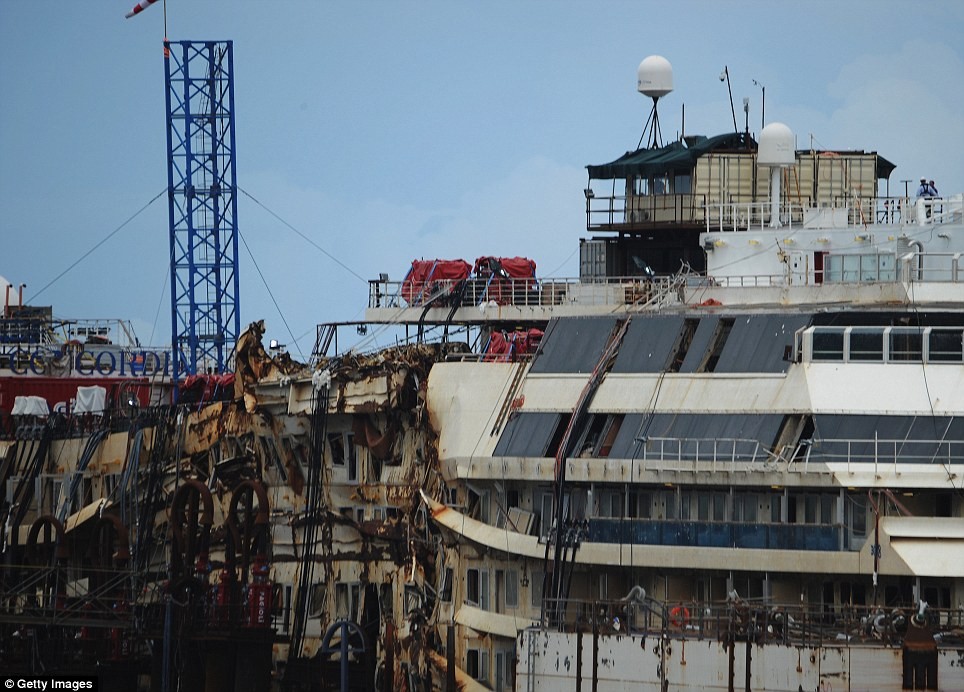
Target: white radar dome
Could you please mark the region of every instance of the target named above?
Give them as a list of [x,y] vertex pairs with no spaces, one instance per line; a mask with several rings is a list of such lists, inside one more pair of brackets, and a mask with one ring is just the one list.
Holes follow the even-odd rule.
[[641,62],[637,70],[637,90],[644,95],[656,98],[664,96],[673,90],[672,65],[663,56],[654,55],[646,58]]
[[762,166],[777,167],[791,166],[795,164],[795,136],[789,127],[781,123],[771,123],[763,128],[759,136],[758,164]]

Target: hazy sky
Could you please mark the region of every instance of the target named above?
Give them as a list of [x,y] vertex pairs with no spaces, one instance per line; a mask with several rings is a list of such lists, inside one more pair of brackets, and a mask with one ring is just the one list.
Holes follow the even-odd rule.
[[[168,35],[171,40],[234,40],[238,181],[241,188],[353,270],[348,272],[242,194],[237,223],[305,356],[310,350],[318,322],[362,319],[369,285],[382,271],[400,280],[414,258],[526,255],[537,261],[540,275],[577,276],[579,238],[585,235],[585,165],[607,162],[636,147],[651,104],[635,91],[636,67],[649,54],[663,54],[674,67],[675,91],[660,102],[664,141],[678,134],[684,105],[686,134],[719,134],[733,128],[722,71],[728,65],[741,127],[741,98],[750,97],[750,129],[759,132],[761,91],[752,79],[766,86],[766,121],[783,121],[796,133],[799,146],[875,150],[898,165],[890,180],[893,195],[903,191],[901,180],[932,176],[943,194],[964,193],[964,1],[650,2],[488,1],[484,2],[168,0]],[[58,318],[106,317],[131,319],[142,342],[170,342],[167,206],[163,196],[62,278],[43,288],[164,189],[167,183],[161,2],[131,20],[123,19],[135,0],[0,0],[0,274],[15,285],[25,283],[28,302],[53,305]],[[264,318],[271,338],[292,341],[243,244],[241,248],[241,324]]]

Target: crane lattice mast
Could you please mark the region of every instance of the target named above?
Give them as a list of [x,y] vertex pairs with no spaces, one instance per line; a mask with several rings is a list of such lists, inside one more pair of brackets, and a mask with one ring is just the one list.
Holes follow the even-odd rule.
[[168,159],[168,179],[173,366],[176,377],[208,371],[220,373],[231,369],[230,357],[240,331],[233,65],[232,41],[165,41],[165,71]]

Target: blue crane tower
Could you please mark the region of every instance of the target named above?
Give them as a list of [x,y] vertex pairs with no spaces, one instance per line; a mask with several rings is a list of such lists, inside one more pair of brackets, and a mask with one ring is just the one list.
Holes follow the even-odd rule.
[[233,64],[233,45],[231,41],[165,41],[165,73],[168,161],[168,191],[173,362],[175,377],[212,371],[219,374],[232,368],[230,360],[240,330]]

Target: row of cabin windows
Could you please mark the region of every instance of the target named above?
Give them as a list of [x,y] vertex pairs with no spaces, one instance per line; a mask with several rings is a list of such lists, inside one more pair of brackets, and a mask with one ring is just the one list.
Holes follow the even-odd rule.
[[[480,568],[469,568],[466,572],[466,582],[465,599],[466,603],[484,610],[500,613],[507,609],[519,608],[519,590],[520,584],[519,571],[514,569],[506,570],[500,569],[494,570],[495,582],[494,594],[491,590],[491,570]],[[445,578],[448,583],[442,590],[440,596],[443,601],[451,601],[451,575],[447,573]]]
[[809,337],[809,353],[811,361],[858,362],[904,362],[959,363],[964,362],[964,329],[958,328],[874,327],[815,327],[807,331],[805,338]]
[[[88,471],[82,474],[73,490],[73,494],[68,499],[65,495],[65,487],[69,489],[74,477],[74,473],[60,474],[43,474],[33,481],[34,485],[28,509],[45,513],[58,513],[62,503],[66,502],[70,513],[78,511],[85,506],[93,502],[95,497],[110,497],[120,482],[121,474],[106,474],[98,480]],[[22,480],[22,476],[13,476],[7,479],[4,496],[7,503],[12,504]],[[95,492],[98,481],[100,483],[99,493]]]
[[[692,490],[640,491],[596,490],[590,507],[590,493],[578,489],[566,494],[564,501],[564,515],[569,519],[606,518],[623,519],[656,519],[710,522],[723,522],[727,521],[749,523],[759,522],[825,525],[837,523],[837,506],[839,495],[827,493],[756,493]],[[860,494],[846,498],[856,509],[850,511],[852,527],[862,534],[866,523],[866,498]],[[540,500],[541,518],[554,518],[554,502],[552,494],[544,493]]]
[[[389,582],[378,585],[355,582],[335,582],[334,587],[334,619],[346,619],[356,622],[361,611],[363,595],[366,599],[377,599],[377,605],[369,601],[365,606],[365,611],[376,605],[382,613],[391,613],[393,606],[393,585]],[[322,617],[325,613],[326,601],[329,591],[329,583],[319,581],[310,587],[308,601],[308,616],[312,618]],[[422,604],[422,597],[415,585],[405,585],[404,616],[420,608]],[[290,585],[287,589],[286,597],[290,607]],[[280,609],[275,613],[280,615]]]

